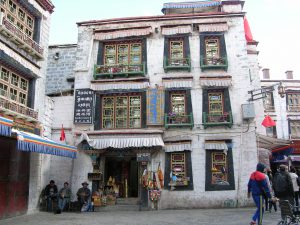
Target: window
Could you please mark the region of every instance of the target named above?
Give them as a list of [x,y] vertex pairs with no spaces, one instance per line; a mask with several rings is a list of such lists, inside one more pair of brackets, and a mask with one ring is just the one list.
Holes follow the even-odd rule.
[[300,111],[300,93],[290,93],[288,94],[287,95],[287,101],[288,107],[288,111],[292,111],[296,112]]
[[8,1],[8,5],[6,0],[0,0],[1,6],[1,11],[5,14],[8,21],[14,25],[21,31],[31,38],[33,38],[34,24],[34,17],[28,14],[17,2],[10,0]]
[[266,130],[266,134],[267,136],[277,138],[277,133],[276,126],[272,126],[274,127],[267,127]]
[[266,96],[263,100],[263,102],[265,110],[269,110],[274,111],[274,102],[273,93],[271,92],[267,93],[266,92]]
[[186,177],[186,166],[185,153],[172,153],[171,156],[171,171],[178,177],[176,178],[181,178]]
[[211,171],[211,184],[214,185],[229,185],[228,180],[228,175],[226,171],[228,171],[227,168],[227,161],[225,153],[221,152],[212,152],[212,159],[211,166],[212,164]]
[[205,38],[205,51],[206,63],[209,64],[215,64],[219,61],[217,61],[220,57],[220,46],[219,38],[213,37],[209,37]]
[[180,93],[180,92],[178,93],[171,93],[171,113],[173,113],[177,115],[186,115],[186,109],[185,105],[186,97],[185,93]]
[[299,138],[300,136],[300,121],[290,121],[290,125],[291,137],[294,138]]
[[0,97],[12,100],[24,105],[27,105],[28,94],[29,86],[29,81],[6,68],[4,67],[0,67],[1,71],[0,82]]
[[119,96],[102,96],[102,128],[106,129],[115,128],[141,128],[141,95],[121,95]]
[[208,92],[209,110],[209,114],[215,114],[222,115],[223,113],[223,93],[221,92],[210,92],[209,94]]
[[109,44],[105,44],[104,47],[104,64],[107,65],[123,64],[127,65],[134,65],[141,64],[142,62],[142,44],[139,42],[135,43],[129,43]]
[[175,39],[170,39],[170,61],[169,65],[179,66],[184,64],[183,60],[184,58],[184,42],[182,38],[181,39],[173,40]]

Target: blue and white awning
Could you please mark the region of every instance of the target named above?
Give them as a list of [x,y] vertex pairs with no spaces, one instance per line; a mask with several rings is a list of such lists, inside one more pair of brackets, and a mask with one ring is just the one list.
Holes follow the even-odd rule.
[[35,152],[60,156],[72,158],[76,158],[77,152],[77,151],[76,147],[70,146],[68,145],[55,142],[47,138],[44,138],[34,134],[21,131],[13,129],[12,132],[16,134],[17,136],[17,149],[21,151]]
[[5,136],[11,136],[11,128],[13,124],[13,120],[8,119],[0,116],[0,135]]

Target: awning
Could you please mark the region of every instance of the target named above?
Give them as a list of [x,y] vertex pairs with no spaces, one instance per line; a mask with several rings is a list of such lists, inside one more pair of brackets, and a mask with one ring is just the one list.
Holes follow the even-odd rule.
[[182,25],[184,26],[168,27],[162,27],[162,35],[170,35],[185,34],[192,33],[192,29],[191,25]]
[[0,135],[7,136],[11,136],[11,128],[13,124],[13,120],[8,119],[0,116]]
[[165,144],[164,148],[165,152],[177,152],[188,151],[192,151],[191,145],[191,141],[181,141],[179,142],[173,142],[165,143]]
[[149,82],[126,82],[122,81],[124,82],[106,83],[92,83],[91,85],[91,89],[96,91],[111,90],[120,90],[139,89],[143,89],[149,87]]
[[206,24],[200,24],[198,25],[199,29],[199,32],[223,32],[228,30],[228,24],[226,23],[216,23],[210,24],[204,23]]
[[176,2],[164,3],[162,11],[163,13],[166,9],[191,8],[198,8],[211,7],[221,5],[221,1],[219,0],[207,0],[205,1],[184,2]]
[[201,78],[200,76],[200,85],[206,87],[228,87],[232,85],[232,79],[230,78],[221,78],[223,77],[215,78]]
[[17,149],[21,151],[34,152],[48,154],[66,157],[72,158],[76,158],[77,153],[77,149],[75,147],[55,142],[47,138],[44,138],[34,134],[12,129],[12,132],[16,134],[17,136]]
[[82,134],[79,140],[79,143],[85,140],[87,141],[89,145],[95,149],[100,149],[113,148],[120,149],[134,147],[147,147],[164,146],[164,143],[162,139],[161,134],[136,134],[128,135],[124,134],[108,135],[97,135],[89,137],[86,133],[82,133]]
[[150,27],[142,28],[127,29],[114,31],[95,31],[94,38],[96,40],[107,40],[121,38],[125,37],[142,36],[146,36],[151,34],[152,32],[152,28]]
[[[257,138],[257,142],[258,148],[263,148],[271,150],[275,152],[283,150],[285,150],[288,148],[290,148],[291,141],[289,140],[280,139],[266,136],[267,135],[256,134]],[[280,149],[281,148],[283,149]]]
[[289,156],[291,161],[294,162],[300,162],[300,155],[298,156]]
[[226,145],[225,141],[217,141],[213,140],[215,141],[205,141],[204,148],[205,146],[205,150],[217,150],[224,151],[225,154],[227,154],[228,148],[227,143]]
[[175,80],[163,80],[163,86],[166,88],[191,88],[193,83],[193,80],[190,80],[179,79]]

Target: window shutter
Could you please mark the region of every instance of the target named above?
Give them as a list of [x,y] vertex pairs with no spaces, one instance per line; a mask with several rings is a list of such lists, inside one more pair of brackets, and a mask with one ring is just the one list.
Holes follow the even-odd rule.
[[225,41],[224,34],[220,34],[222,35],[219,35],[220,41],[220,53],[222,57],[227,57],[226,49],[226,45]]
[[36,79],[31,79],[29,82],[28,91],[29,89],[28,93],[27,104],[28,107],[33,109],[34,107],[34,103],[35,89]]
[[190,180],[187,187],[184,189],[189,190],[193,190],[193,176],[192,167],[191,152],[189,151],[185,151],[186,162],[187,176],[188,178],[189,176]]
[[170,91],[169,90],[165,90],[165,113],[167,114],[172,111],[169,110],[171,110],[170,107]]
[[187,111],[185,112],[189,115],[193,113],[192,107],[191,94],[191,90],[186,90],[186,105],[187,103],[186,108]]
[[141,102],[141,126],[142,128],[146,128],[147,124],[147,101],[146,97],[147,99],[146,91],[144,91],[143,93],[142,91]]
[[40,33],[41,28],[40,30],[41,24],[41,18],[35,18],[33,36],[33,40],[39,44],[40,42],[40,34],[41,32]]
[[169,42],[169,38],[167,37],[165,37],[164,42],[164,60],[167,60],[168,62],[170,51]]
[[224,111],[226,112],[230,112],[231,110],[231,106],[229,92],[228,88],[224,90]]
[[101,108],[102,110],[101,103],[101,97],[98,93],[96,96],[96,101],[94,113],[95,113],[94,116],[94,130],[100,130],[101,128],[101,123],[102,113]]
[[170,163],[171,158],[171,154],[169,153],[165,153],[165,167],[164,182],[164,188],[169,190],[170,189],[169,182],[170,184],[170,179],[171,165],[171,161]]
[[142,41],[142,63],[145,63],[145,71],[147,74],[147,40],[145,37]]
[[103,60],[104,52],[104,46],[103,42],[99,42],[98,52],[97,57],[97,65],[104,65],[104,58]]
[[189,40],[189,36],[185,36],[184,39],[184,57],[186,58],[190,58],[190,51]]
[[205,35],[201,34],[200,35],[200,60],[204,58],[205,56]]
[[203,112],[208,113],[209,111],[209,107],[208,102],[209,104],[208,97],[208,91],[207,89],[203,89]]

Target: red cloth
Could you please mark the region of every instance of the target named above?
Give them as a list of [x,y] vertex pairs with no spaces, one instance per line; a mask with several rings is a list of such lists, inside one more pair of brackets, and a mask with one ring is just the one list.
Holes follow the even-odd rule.
[[244,23],[245,37],[247,42],[251,42],[253,41],[253,37],[251,31],[248,21],[246,17],[244,17]]
[[65,139],[65,134],[64,129],[62,124],[60,139],[60,141],[64,141]]
[[265,127],[271,127],[276,126],[276,124],[274,120],[272,120],[272,118],[268,115],[267,115],[262,122],[262,125]]

